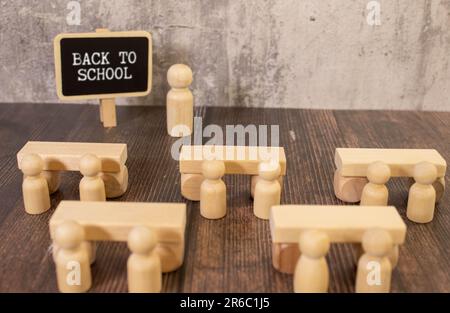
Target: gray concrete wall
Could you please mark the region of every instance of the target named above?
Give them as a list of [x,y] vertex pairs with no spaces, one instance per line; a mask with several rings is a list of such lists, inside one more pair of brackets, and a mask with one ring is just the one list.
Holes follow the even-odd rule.
[[193,68],[195,81],[193,85],[196,105],[269,107],[379,109],[450,110],[450,0],[381,0],[381,25],[370,26],[367,20],[367,0],[150,0],[81,0],[81,22],[79,26],[67,25],[66,17],[69,12],[66,0],[0,1],[0,102],[57,102],[54,78],[52,40],[60,32],[87,32],[99,27],[106,27],[112,30],[149,30],[153,35],[153,93],[146,98],[120,99],[118,103],[154,105],[164,105],[167,90],[166,71],[172,63],[186,63]]

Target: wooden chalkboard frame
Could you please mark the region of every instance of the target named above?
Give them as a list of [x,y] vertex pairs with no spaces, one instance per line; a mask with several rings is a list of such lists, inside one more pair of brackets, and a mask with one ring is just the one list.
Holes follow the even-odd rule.
[[[109,31],[105,32],[75,33],[64,33],[57,35],[54,39],[54,51],[55,73],[58,97],[62,100],[73,100],[96,99],[108,99],[120,97],[131,97],[146,96],[151,92],[152,78],[152,37],[150,33],[146,31],[128,31],[112,32]],[[78,95],[70,96],[63,95],[62,88],[61,54],[61,47],[60,43],[62,39],[67,38],[109,38],[138,37],[145,37],[149,40],[148,63],[148,83],[147,90],[142,92],[127,92],[123,93],[101,94]]]

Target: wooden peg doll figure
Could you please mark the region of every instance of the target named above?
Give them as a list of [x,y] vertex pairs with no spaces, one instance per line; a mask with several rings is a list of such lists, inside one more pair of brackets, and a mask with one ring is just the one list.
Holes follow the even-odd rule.
[[22,186],[24,204],[26,212],[29,214],[39,214],[43,213],[49,209],[51,205],[50,200],[50,196],[47,181],[41,174],[44,167],[44,163],[41,157],[36,154],[29,154],[24,157],[21,162],[21,169],[24,175]]
[[296,266],[294,274],[294,292],[299,293],[323,293],[327,292],[329,283],[329,272],[327,262],[325,257],[329,250],[330,246],[329,238],[327,234],[323,232],[314,230],[304,232],[300,235],[299,246],[301,254]]
[[269,219],[270,208],[274,205],[279,205],[281,196],[281,187],[278,181],[281,171],[279,163],[275,162],[263,162],[259,164],[259,177],[262,178],[258,180],[255,187],[254,196],[254,208],[253,208],[255,216],[262,219]]
[[205,178],[201,184],[200,189],[200,212],[203,217],[210,219],[220,219],[226,215],[226,186],[222,179],[221,179],[225,172],[225,166],[223,161],[211,160],[202,162],[202,173]]
[[435,208],[436,192],[432,184],[437,180],[437,170],[435,166],[428,162],[423,162],[416,165],[414,169],[414,175],[415,183],[410,187],[407,208],[407,218],[417,223],[427,223],[433,220],[434,212]]
[[137,226],[130,231],[128,238],[128,246],[132,253],[129,258],[127,264],[128,286],[129,292],[136,293],[157,293],[161,292],[162,284],[162,271],[160,258],[155,249],[157,243],[153,231],[146,227],[142,226]]
[[167,126],[168,134],[173,137],[181,137],[190,135],[192,133],[193,125],[193,106],[194,100],[192,92],[188,88],[192,82],[193,78],[192,70],[187,65],[181,64],[175,64],[170,67],[167,74],[167,79],[171,88],[167,95],[166,104],[167,108]]
[[392,251],[393,247],[393,242],[391,236],[386,230],[378,229],[373,229],[365,232],[362,239],[362,246],[365,252],[360,258],[358,262],[357,270],[355,291],[361,293],[366,293],[370,292],[377,293],[386,293],[390,291],[392,266],[389,260],[389,255]]
[[80,201],[106,201],[106,195],[104,182],[100,176],[101,169],[101,160],[96,156],[92,154],[86,154],[81,158],[80,163],[80,171],[84,176],[81,180],[79,185],[80,195]]
[[385,185],[388,181],[391,175],[391,172],[389,166],[383,162],[377,161],[369,165],[367,169],[367,179],[370,181],[363,187],[361,198],[360,205],[377,206],[386,206],[388,203],[388,195],[389,193],[387,188]]
[[61,292],[76,293],[87,292],[91,286],[92,282],[88,246],[89,245],[83,244],[85,235],[83,227],[74,221],[65,221],[55,229],[54,242],[58,246],[58,250],[54,258],[56,266],[57,281],[58,287]]

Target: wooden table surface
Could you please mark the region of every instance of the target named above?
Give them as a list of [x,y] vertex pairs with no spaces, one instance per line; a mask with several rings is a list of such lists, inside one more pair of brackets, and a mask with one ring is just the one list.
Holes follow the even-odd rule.
[[[48,221],[60,200],[78,200],[79,173],[70,172],[63,175],[60,190],[52,196],[52,208],[44,214],[36,216],[28,215],[24,211],[21,190],[22,174],[17,168],[16,153],[29,140],[100,142],[128,143],[129,188],[125,195],[117,199],[121,201],[178,202],[186,201],[180,194],[180,176],[177,162],[171,158],[170,149],[175,140],[166,134],[165,107],[118,107],[118,127],[106,130],[98,122],[98,106],[61,104],[0,104],[0,291],[57,292],[54,264],[51,257]],[[334,195],[332,184],[334,168],[333,158],[335,147],[424,148],[435,148],[450,162],[450,113],[424,112],[348,111],[229,108],[196,108],[196,116],[203,117],[203,128],[208,124],[279,125],[281,145],[286,149],[288,169],[281,202],[285,204],[342,204]],[[252,211],[248,176],[230,175],[225,177],[227,187],[228,215],[220,220],[206,220],[199,215],[199,202],[187,201],[188,214],[186,236],[185,263],[179,270],[163,276],[163,292],[292,292],[292,275],[278,273],[271,265],[271,242],[268,222],[255,218]],[[408,180],[395,178],[389,182],[390,204],[395,205],[408,226],[406,243],[400,247],[399,265],[392,274],[392,292],[450,292],[450,198],[447,193],[436,208],[434,221],[425,225],[415,224],[406,219]],[[127,292],[126,265],[129,251],[125,243],[102,243],[98,245],[97,260],[93,267],[93,292]],[[352,244],[333,245],[328,256],[330,271],[330,292],[353,292],[357,259]]]

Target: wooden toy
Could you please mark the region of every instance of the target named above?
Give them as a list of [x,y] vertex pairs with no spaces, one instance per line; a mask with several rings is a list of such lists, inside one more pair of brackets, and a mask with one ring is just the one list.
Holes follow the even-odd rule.
[[337,148],[335,154],[335,160],[336,170],[334,180],[334,187],[335,195],[341,200],[347,202],[360,202],[362,190],[367,182],[367,168],[374,162],[379,161],[385,163],[390,169],[391,173],[390,177],[413,177],[415,164],[426,161],[434,165],[437,171],[437,178],[433,185],[437,193],[436,202],[442,197],[445,187],[444,178],[447,166],[446,162],[439,152],[433,149],[374,149],[352,148]]
[[143,226],[135,226],[130,232],[128,236],[128,245],[132,253],[129,258],[127,264],[128,287],[129,292],[140,293],[157,293],[161,292],[162,282],[162,274],[160,257],[155,250],[157,243],[156,238],[152,230]]
[[150,33],[142,31],[111,32],[107,29],[97,29],[97,32],[84,33],[59,34],[54,40],[55,73],[58,97],[62,100],[100,99],[100,119],[105,127],[113,127],[117,125],[116,118],[115,97],[124,97],[146,96],[150,93],[152,80],[152,38]]
[[256,183],[254,194],[254,204],[253,208],[255,216],[259,218],[268,220],[269,218],[270,208],[274,205],[279,205],[281,197],[281,187],[278,181],[281,172],[279,163],[273,162],[261,162],[259,165],[259,175],[260,179]]
[[[258,175],[259,176],[251,176],[251,197],[254,198],[254,193],[257,182],[262,178]],[[276,180],[279,183],[280,187],[280,191],[283,187],[283,183],[284,175],[279,175]]]
[[41,214],[48,210],[51,206],[49,192],[47,182],[41,174],[44,167],[44,163],[41,157],[36,154],[30,153],[20,160],[20,166],[23,172],[24,176],[22,185],[23,197],[25,209],[28,214]]
[[80,166],[80,171],[84,176],[81,180],[79,185],[80,195],[80,201],[106,201],[105,185],[103,180],[99,175],[101,171],[101,163],[100,159],[96,156],[92,154],[86,154],[81,158],[79,168]]
[[86,246],[82,244],[84,242],[85,236],[84,229],[77,223],[70,220],[66,220],[58,225],[54,231],[54,240],[58,247],[58,251],[54,258],[56,267],[57,282],[59,290],[62,292],[76,293],[85,292],[91,287],[92,282],[90,264],[89,254]]
[[103,179],[105,188],[106,197],[111,198],[119,197],[127,190],[128,182],[128,170],[125,164],[127,157],[127,148],[126,144],[109,143],[89,143],[67,142],[49,142],[29,141],[24,146],[17,154],[18,166],[23,171],[21,163],[22,159],[27,155],[34,154],[40,157],[43,162],[43,171],[41,176],[46,178],[49,187],[49,192],[55,192],[59,186],[60,178],[60,171],[79,171],[81,159],[84,155],[89,154],[96,156],[101,162],[101,172],[99,176]]
[[432,185],[436,181],[437,175],[437,171],[435,166],[428,162],[421,162],[414,167],[414,178],[416,182],[410,187],[407,208],[407,217],[411,220],[418,223],[427,223],[432,221],[434,215],[436,196],[436,192]]
[[294,291],[298,293],[305,292],[322,293],[327,292],[329,283],[329,272],[327,262],[325,258],[330,247],[329,239],[327,234],[323,232],[315,230],[312,230],[301,233],[299,241],[299,248],[302,253],[296,265],[294,276]]
[[[179,166],[181,175],[181,192],[184,197],[193,201],[200,201],[200,185],[203,180],[202,171],[202,162],[207,159],[223,160],[225,167],[225,174],[243,174],[252,176],[252,184],[256,184],[256,181],[259,174],[259,163],[266,161],[273,160],[279,163],[281,172],[280,182],[286,174],[286,157],[283,147],[225,146],[195,145],[193,146],[182,146],[180,154]],[[209,158],[212,154],[213,158]]]
[[[93,242],[83,241],[81,244],[82,248],[88,251],[88,255],[90,264],[91,264],[95,263],[96,257],[96,252],[97,246],[95,242]],[[59,251],[60,251],[60,247],[57,245],[55,241],[51,244],[53,260],[56,262],[56,257]]]
[[365,232],[362,239],[362,245],[365,252],[360,258],[358,262],[355,291],[366,293],[370,292],[377,293],[386,293],[390,291],[391,277],[392,267],[388,257],[389,254],[392,250],[393,244],[391,236],[386,230],[380,229],[370,229]]
[[212,161],[206,160],[202,162],[202,173],[204,178],[200,188],[200,212],[203,217],[210,219],[219,219],[225,216],[227,211],[226,204],[226,188],[225,184],[221,178],[224,174],[225,170],[225,166],[223,161],[211,160]]
[[193,79],[193,75],[191,70],[187,65],[181,64],[175,64],[170,67],[167,74],[167,79],[171,88],[167,95],[167,100],[166,104],[167,108],[167,130],[169,135],[173,137],[179,137],[188,136],[192,133],[193,127],[193,118],[194,100],[192,92],[189,89]]
[[386,206],[388,203],[388,190],[385,185],[388,181],[390,177],[390,169],[385,163],[381,162],[374,162],[368,166],[367,171],[367,177],[369,182],[366,184],[362,191],[361,198],[361,205],[365,205]]
[[376,229],[385,229],[390,235],[394,245],[389,254],[392,264],[396,264],[398,255],[398,246],[404,242],[406,233],[406,226],[395,207],[391,206],[350,206],[328,205],[321,206],[317,205],[281,205],[271,207],[270,224],[272,243],[272,258],[273,266],[278,270],[285,273],[293,273],[300,253],[298,246],[298,238],[304,231],[315,230],[326,233],[331,243],[361,243],[364,234],[367,230]]
[[54,232],[57,226],[63,222],[69,220],[79,223],[85,230],[85,240],[90,241],[117,241],[124,242],[128,240],[129,231],[137,226],[144,226],[152,230],[158,243],[155,249],[161,260],[162,272],[168,272],[173,271],[180,267],[183,261],[184,249],[184,235],[186,220],[186,204],[182,203],[145,203],[110,201],[106,202],[74,201],[63,201],[59,204],[49,222],[50,230],[50,235],[54,240]]

